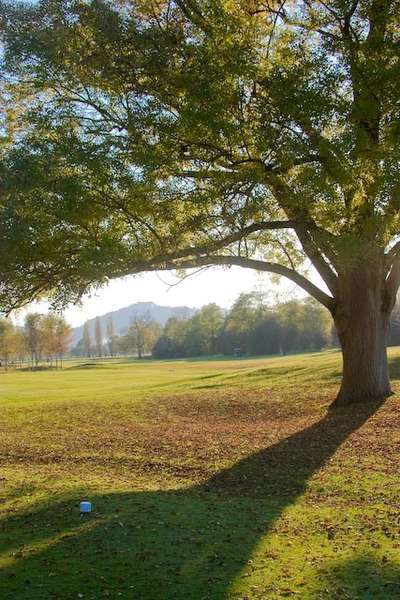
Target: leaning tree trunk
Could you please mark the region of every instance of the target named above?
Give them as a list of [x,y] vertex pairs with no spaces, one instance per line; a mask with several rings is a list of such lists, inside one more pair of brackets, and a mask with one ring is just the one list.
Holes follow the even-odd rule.
[[334,315],[334,319],[342,349],[343,357],[343,376],[340,390],[334,405],[341,405],[382,399],[392,394],[390,383],[386,348],[392,305],[387,300],[382,266],[378,263],[374,265],[364,265],[339,276],[339,289],[337,307]]

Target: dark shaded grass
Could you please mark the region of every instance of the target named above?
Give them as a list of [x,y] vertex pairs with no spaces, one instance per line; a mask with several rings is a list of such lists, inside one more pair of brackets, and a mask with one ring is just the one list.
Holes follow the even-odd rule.
[[[229,597],[231,583],[245,567],[257,543],[274,525],[283,512],[304,492],[310,477],[326,463],[348,436],[359,428],[378,408],[379,404],[368,404],[354,409],[329,412],[319,421],[274,445],[260,451],[215,474],[204,483],[176,491],[100,494],[91,498],[96,510],[87,520],[80,517],[74,507],[83,494],[83,488],[72,495],[5,519],[1,523],[0,551],[9,553],[13,558],[1,575],[0,598],[6,600],[67,600],[82,597],[95,600],[105,597],[149,600],[170,599],[203,599],[218,600]],[[389,586],[396,587],[399,573],[395,567],[389,565],[376,577],[376,566],[364,558],[333,566],[326,577],[327,586],[320,597],[331,598],[359,597],[336,594],[358,593],[360,598],[388,598]],[[269,593],[266,589],[260,597],[268,598]]]

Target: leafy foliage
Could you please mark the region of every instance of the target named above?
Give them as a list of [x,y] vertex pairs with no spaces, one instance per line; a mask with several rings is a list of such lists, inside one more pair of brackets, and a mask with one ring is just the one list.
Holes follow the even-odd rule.
[[159,334],[160,327],[157,323],[153,321],[147,316],[142,317],[134,316],[126,334],[117,338],[117,344],[118,350],[124,354],[136,354],[140,359],[146,353],[150,351],[156,340]]
[[[161,0],[154,2],[91,0],[42,0],[34,6],[2,2],[1,17],[4,45],[5,103],[18,108],[7,113],[9,135],[2,151],[1,251],[11,257],[2,267],[1,304],[7,309],[42,294],[51,294],[55,302],[64,303],[111,278],[146,270],[234,263],[265,270],[291,278],[332,310],[340,297],[339,276],[361,260],[384,261],[383,279],[391,274],[387,292],[393,297],[399,282],[397,249],[382,257],[395,242],[399,229],[399,7],[399,0],[315,1],[261,3],[223,0]],[[306,257],[316,267],[334,298],[314,286],[300,271]]]
[[311,300],[297,300],[270,306],[260,293],[242,293],[224,317],[222,310],[214,304],[205,305],[191,320],[170,319],[153,348],[152,353],[155,358],[173,358],[214,355],[220,353],[227,355],[246,355],[279,354],[309,350],[319,350],[330,345],[332,341],[332,321],[327,311]]
[[62,315],[51,313],[44,315],[37,313],[28,313],[25,318],[23,326],[17,326],[11,321],[7,319],[0,319],[0,365],[4,362],[5,369],[11,362],[14,366],[30,362],[31,367],[37,367],[40,361],[44,359],[52,364],[54,359],[58,361],[67,353],[70,340],[71,328],[67,323]]

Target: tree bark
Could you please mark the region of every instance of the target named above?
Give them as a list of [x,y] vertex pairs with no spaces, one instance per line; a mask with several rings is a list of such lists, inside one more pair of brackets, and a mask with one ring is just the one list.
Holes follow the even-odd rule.
[[390,382],[387,355],[387,341],[392,305],[387,302],[383,269],[380,264],[356,268],[339,277],[339,295],[336,309],[334,313],[334,319],[342,349],[343,359],[343,372],[341,388],[333,405],[344,405],[382,399],[392,394]]

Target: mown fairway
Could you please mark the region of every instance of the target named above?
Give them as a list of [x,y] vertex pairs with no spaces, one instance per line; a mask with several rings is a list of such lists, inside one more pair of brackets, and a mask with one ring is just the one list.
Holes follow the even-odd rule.
[[[0,373],[0,537],[0,600],[53,600],[123,598],[132,600],[293,598],[308,599],[396,599],[400,597],[400,495],[399,460],[400,424],[398,394],[382,405],[327,413],[327,408],[336,391],[341,366],[338,352],[291,357],[202,361],[143,362],[119,360],[65,364],[64,371]],[[400,350],[390,351],[394,388],[400,393]],[[78,505],[81,498],[93,501],[94,511],[90,517],[80,518]]]

